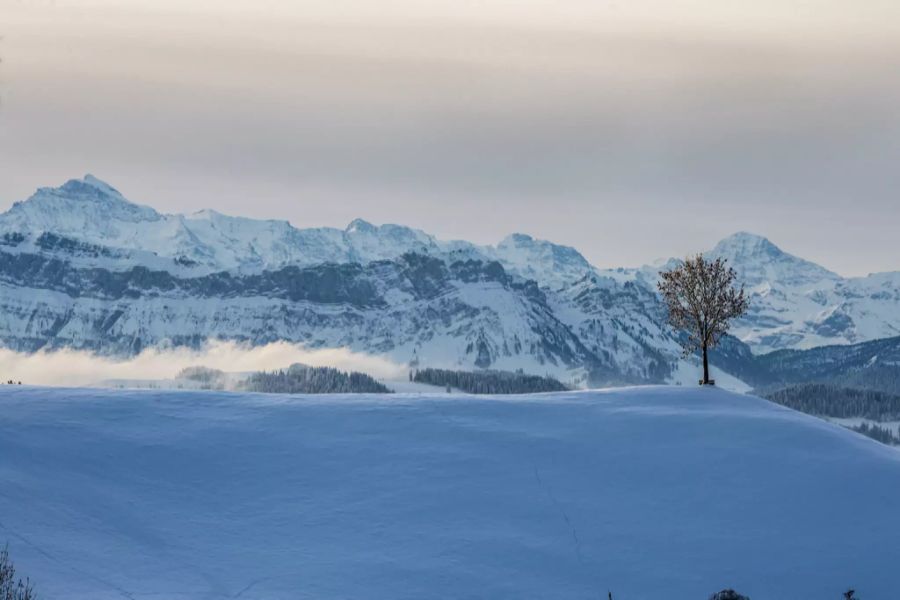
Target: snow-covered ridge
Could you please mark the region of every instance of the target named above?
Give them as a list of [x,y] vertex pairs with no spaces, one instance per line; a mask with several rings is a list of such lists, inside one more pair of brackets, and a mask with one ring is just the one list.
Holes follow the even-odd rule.
[[0,386],[0,473],[0,516],[17,568],[33,578],[41,597],[74,600],[119,600],[123,598],[181,598],[273,600],[507,598],[523,600],[605,598],[609,589],[617,599],[702,599],[727,586],[756,599],[836,598],[851,585],[862,598],[896,598],[900,519],[900,452],[839,427],[755,398],[709,389],[645,388],[504,398],[435,395],[296,397],[204,392],[136,392]]
[[849,344],[900,335],[900,272],[884,273],[854,278],[844,278],[818,265],[786,253],[764,238],[745,233],[739,233],[719,243],[709,254],[728,259],[752,295],[749,315],[738,324],[735,334],[759,353],[786,348],[804,349],[831,344]]
[[326,227],[298,229],[286,221],[264,220],[230,216],[208,209],[188,215],[159,213],[150,207],[129,202],[115,189],[90,174],[81,179],[73,179],[58,188],[42,188],[25,201],[15,203],[10,210],[0,216],[0,234],[25,233],[35,238],[45,231],[93,245],[129,252],[130,260],[120,262],[120,269],[141,264],[158,268],[150,256],[168,259],[172,269],[190,267],[201,273],[231,270],[247,272],[275,269],[290,265],[301,267],[326,263],[368,262],[395,259],[409,252],[459,259],[501,260],[508,269],[523,276],[557,286],[584,276],[593,268],[576,250],[519,234],[511,235],[495,247],[482,247],[463,241],[441,241],[419,230],[396,224],[373,225],[361,219],[354,220],[344,229]]
[[749,288],[773,282],[796,286],[806,285],[811,286],[824,286],[840,280],[840,276],[816,264],[783,251],[766,238],[746,232],[739,232],[722,240],[708,253],[713,256],[726,258],[739,272],[741,279]]
[[[248,219],[205,210],[189,215],[170,215],[130,202],[113,187],[90,175],[55,188],[42,188],[0,216],[0,253],[7,257],[3,281],[5,318],[0,323],[0,340],[17,349],[72,343],[84,348],[104,348],[113,333],[139,347],[170,340],[170,330],[187,340],[224,335],[262,343],[280,338],[326,345],[354,341],[362,351],[415,353],[440,344],[442,354],[465,366],[481,354],[475,348],[488,348],[494,365],[500,355],[531,354],[534,360],[509,364],[545,373],[548,357],[534,348],[560,348],[551,355],[577,355],[586,350],[606,365],[635,363],[641,372],[670,372],[678,349],[667,329],[654,288],[659,269],[674,264],[674,260],[636,269],[597,270],[576,249],[514,233],[494,246],[480,246],[464,241],[444,241],[417,229],[391,224],[377,226],[357,218],[344,229],[326,227],[299,229],[284,221]],[[757,353],[786,348],[807,348],[828,344],[846,344],[900,335],[900,273],[881,273],[862,278],[844,278],[820,266],[787,253],[762,237],[742,231],[723,240],[708,253],[728,259],[752,294],[751,312],[736,325],[735,333]],[[427,284],[429,268],[409,271],[403,264],[372,270],[369,284],[376,286],[385,312],[419,328],[419,335],[398,342],[398,333],[371,324],[372,315],[357,316],[366,332],[381,331],[380,337],[359,342],[359,331],[334,331],[325,335],[317,321],[331,308],[316,304],[304,308],[288,298],[278,305],[274,315],[305,315],[301,324],[288,319],[282,325],[260,328],[265,316],[251,309],[277,299],[268,291],[282,269],[399,261],[408,254],[431,257],[446,264],[473,262],[485,267],[494,262],[519,283],[502,302],[487,282],[461,281],[453,285],[461,303],[452,312],[465,316],[466,323],[448,321],[447,306],[419,305],[422,314],[412,312],[403,286]],[[197,287],[167,279],[228,282],[211,286],[227,295],[219,311],[241,299],[240,320],[229,324],[214,315],[209,293],[195,298]],[[543,291],[541,326],[515,320],[526,314],[510,309],[510,297],[523,306],[533,304],[524,281],[531,280]],[[113,289],[91,297],[99,284],[80,291],[93,268],[110,272],[101,281],[134,284],[125,298]],[[57,301],[38,292],[47,273],[61,274],[67,269],[68,284],[57,281],[53,290],[66,291]],[[559,331],[560,325],[574,336],[525,343],[516,332]],[[130,274],[136,267],[150,270],[158,283],[167,280],[167,290],[147,292],[147,278]],[[429,327],[436,319],[443,323],[446,338],[439,342]],[[398,271],[413,277],[402,284],[387,275]],[[38,261],[57,261],[46,271],[34,272]],[[327,286],[333,283],[313,278],[302,285]],[[168,299],[163,307],[148,302],[150,296]],[[448,348],[450,338],[469,352]]]

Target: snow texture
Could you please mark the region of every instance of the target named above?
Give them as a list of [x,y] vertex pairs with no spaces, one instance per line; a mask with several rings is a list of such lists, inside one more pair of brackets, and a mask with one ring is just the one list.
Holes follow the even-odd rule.
[[833,598],[852,585],[863,598],[891,598],[900,586],[897,497],[900,492],[900,452],[838,427],[755,398],[712,389],[655,387],[514,397],[436,395],[291,397],[209,392],[131,392],[3,386],[0,390],[0,538],[7,538],[19,569],[34,578],[43,597],[82,600],[159,598],[252,599],[605,598],[609,589],[617,600],[702,599],[728,586],[757,599]]

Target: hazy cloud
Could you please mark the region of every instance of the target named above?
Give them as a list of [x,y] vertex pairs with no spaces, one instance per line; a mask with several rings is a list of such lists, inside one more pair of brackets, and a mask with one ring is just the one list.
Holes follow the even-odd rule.
[[328,366],[347,371],[355,370],[367,373],[377,378],[398,378],[407,373],[403,367],[384,358],[350,351],[346,349],[309,349],[285,342],[277,342],[261,346],[253,346],[221,341],[211,341],[201,349],[178,348],[172,349],[148,349],[133,358],[122,359],[95,355],[89,352],[72,350],[41,351],[34,353],[20,353],[0,348],[0,377],[5,381],[11,377],[31,385],[76,386],[96,384],[107,380],[124,379],[171,379],[185,367],[200,365],[228,372],[245,372],[285,368],[294,363],[301,363],[313,366]]
[[236,214],[289,219],[297,226],[342,225],[356,217],[414,225],[442,236],[493,242],[514,230],[574,245],[600,266],[630,265],[697,250],[738,229],[754,230],[799,253],[846,274],[900,268],[890,214],[896,211],[900,153],[900,10],[896,3],[839,1],[738,3],[635,1],[619,5],[591,2],[385,2],[291,2],[159,3],[74,0],[51,5],[15,2],[6,34],[0,129],[0,207],[27,196],[37,185],[51,185],[88,171],[109,180],[131,198],[171,212],[211,207]]

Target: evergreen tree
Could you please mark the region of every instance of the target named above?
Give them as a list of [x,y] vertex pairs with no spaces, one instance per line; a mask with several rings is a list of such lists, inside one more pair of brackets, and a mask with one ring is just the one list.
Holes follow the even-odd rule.
[[418,370],[414,376],[414,381],[447,388],[449,393],[453,388],[474,394],[519,394],[546,392],[567,391],[567,387],[556,379],[521,373],[515,373],[489,370],[472,372],[427,368]]
[[867,389],[856,389],[827,384],[814,383],[794,386],[767,393],[765,397],[774,402],[805,413],[834,418],[860,418],[881,422],[900,420],[900,396]]
[[358,372],[345,372],[329,367],[310,367],[305,365],[295,364],[287,369],[270,372],[256,372],[242,383],[242,388],[248,391],[271,393],[310,394],[339,393],[393,393],[390,389],[366,374]]

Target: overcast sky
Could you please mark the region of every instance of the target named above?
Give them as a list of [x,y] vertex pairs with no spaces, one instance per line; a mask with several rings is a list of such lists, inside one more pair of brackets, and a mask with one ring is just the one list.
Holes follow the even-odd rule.
[[737,229],[764,234],[784,248],[847,275],[900,269],[900,3],[895,0],[377,0],[0,0],[0,211],[42,187],[91,173],[109,182],[131,199],[170,213],[210,208],[232,214],[290,220],[295,226],[344,226],[355,217],[416,226],[439,236],[492,244],[515,230],[574,246],[599,267],[633,265],[704,249]]

